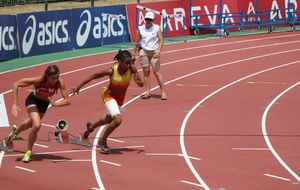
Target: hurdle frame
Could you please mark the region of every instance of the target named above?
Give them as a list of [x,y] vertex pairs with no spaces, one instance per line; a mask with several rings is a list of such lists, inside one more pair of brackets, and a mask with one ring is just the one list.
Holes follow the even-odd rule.
[[[279,25],[287,25],[291,26],[291,31],[296,31],[296,24],[300,24],[300,17],[296,15],[299,13],[300,15],[300,11],[295,10],[295,8],[291,6],[290,0],[288,0],[286,8],[273,9],[267,10],[259,10],[259,0],[255,0],[255,14],[246,14],[242,9],[237,12],[223,13],[223,0],[219,0],[219,12],[211,14],[198,14],[192,15],[192,6],[193,0],[189,0],[189,9],[190,17],[189,21],[190,27],[194,32],[195,35],[200,35],[200,29],[217,29],[218,33],[223,30],[225,37],[229,35],[229,29],[236,28],[240,31],[244,30],[246,28],[250,28],[257,27],[259,30],[266,26],[268,29],[268,33],[273,32],[274,26]],[[215,24],[199,24],[199,18],[206,16],[216,16],[219,18]],[[281,18],[270,18],[275,11],[279,16],[279,11],[283,11],[288,14]],[[227,18],[234,18],[240,20],[233,23],[226,23]],[[250,18],[254,18],[254,22],[252,19],[250,22]]]
[[[152,11],[152,12],[160,15],[162,20],[162,24],[161,29],[163,37],[164,38],[168,38],[169,34],[169,27],[168,23],[169,19],[174,18],[172,17],[182,18],[183,29],[182,30],[182,36],[186,36],[186,30],[188,29],[184,27],[186,27],[185,23],[186,15],[184,14],[163,14],[162,12],[149,8],[139,5],[140,0],[137,0],[136,13],[136,30],[138,30],[138,15],[139,15],[138,11],[141,9],[145,11]],[[165,26],[166,24],[166,28]]]

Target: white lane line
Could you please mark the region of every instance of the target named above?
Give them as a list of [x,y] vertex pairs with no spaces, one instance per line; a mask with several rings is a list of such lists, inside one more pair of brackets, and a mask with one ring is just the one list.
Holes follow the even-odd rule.
[[186,83],[184,84],[176,84],[176,86],[185,87],[211,87],[216,85],[206,84],[192,84]]
[[180,154],[176,153],[145,153],[145,155],[150,156],[180,156]]
[[190,185],[191,185],[199,187],[204,187],[202,185],[195,183],[183,180],[181,180],[179,181]]
[[0,169],[1,167],[2,161],[5,153],[6,152],[2,151],[0,153]]
[[[189,50],[199,48],[215,47],[218,46],[234,44],[251,42],[267,40],[272,39],[284,38],[293,37],[300,35],[300,34],[294,34],[292,35],[281,35],[269,37],[261,38],[256,38],[252,39],[244,40],[229,42],[218,43],[205,45],[189,47],[190,48],[184,48],[173,50],[167,51],[163,51],[162,54],[173,53],[175,52]],[[85,55],[76,56],[68,58],[57,60],[46,62],[29,66],[15,69],[7,71],[1,72],[0,73],[1,74],[3,74],[15,71],[22,70],[26,69],[40,66],[50,64],[59,62],[64,61],[76,59],[86,57],[97,55],[105,54],[115,52],[115,50],[111,51],[104,52],[98,53],[96,53]],[[67,72],[65,73],[61,73],[61,75],[64,75],[76,72],[76,71],[80,71],[91,68],[104,65],[110,64],[112,63],[111,61],[109,62],[103,63],[86,67],[85,67]],[[4,94],[11,92],[11,90],[10,90],[3,93]],[[210,39],[204,39],[207,40],[212,40]],[[215,39],[217,38],[212,38]]]
[[58,159],[56,160],[52,160],[52,162],[91,162],[91,159]]
[[[92,54],[81,56],[77,56],[69,58],[62,59],[53,61],[46,62],[38,64],[33,65],[20,68],[14,69],[8,71],[0,72],[0,75],[3,74],[15,71],[27,69],[40,66],[54,63],[64,61],[75,59],[79,58],[84,57],[100,54],[102,53],[94,53],[96,54]],[[105,62],[107,63],[103,63],[99,64],[86,67],[79,69],[73,70],[69,72],[66,73],[71,73],[75,71],[80,71],[85,69],[83,68],[92,68],[96,66],[99,66],[114,63],[112,62]],[[106,52],[106,53],[110,53],[115,51],[111,51],[110,52]],[[65,73],[61,73],[61,75],[65,75]]]
[[[204,188],[205,190],[209,190],[210,189],[204,181],[200,176],[196,169],[194,167],[188,156],[185,146],[184,139],[184,134],[187,123],[190,117],[195,110],[202,104],[207,100],[216,94],[229,87],[239,82],[254,76],[270,71],[277,69],[295,64],[300,63],[300,60],[297,61],[288,63],[273,67],[257,72],[239,79],[228,84],[218,89],[207,96],[198,102],[190,111],[186,116],[181,126],[180,135],[180,144],[182,151],[183,154],[187,164],[194,175],[195,177]],[[249,58],[247,60],[252,59],[250,60],[256,59],[259,57],[266,57],[271,55],[269,54],[265,54],[264,56],[260,56]],[[245,59],[241,60],[235,62],[240,62],[245,60]]]
[[[241,62],[253,60],[266,57],[282,54],[289,53],[297,51],[299,51],[300,49],[292,49],[294,50],[290,50],[273,53],[261,55],[262,56],[257,56],[231,62],[225,63],[220,65],[214,66],[196,71],[191,73],[166,82],[165,81],[165,85],[169,84],[173,82],[177,81],[190,76],[203,72],[230,65],[236,64]],[[187,122],[187,120],[183,122],[180,132],[180,143],[184,157],[187,163],[194,175],[198,180],[199,181],[203,182],[203,184],[202,184],[205,188],[205,190],[209,190],[209,188],[204,182],[197,172],[188,158],[189,158],[186,151],[184,144],[184,134],[185,126]],[[230,84],[216,91],[205,98],[203,102],[211,96],[226,88],[233,84]],[[124,104],[122,107],[125,107],[132,102],[138,99],[139,99],[140,96],[136,96],[138,97],[133,98]],[[300,60],[295,62],[294,62],[275,67],[275,68],[279,68],[285,66],[291,65],[300,62]],[[98,139],[101,133],[97,133],[95,139]],[[157,86],[149,90],[152,91],[156,89],[160,87],[158,86]],[[200,102],[198,106],[197,104],[196,107],[200,107],[202,102]],[[187,117],[190,117],[191,113],[189,111],[189,116]],[[97,170],[98,172],[98,167]]]
[[[188,156],[190,159],[195,160],[202,160],[200,158],[196,157]],[[180,154],[178,155],[184,157],[184,155],[182,154]]]
[[[228,65],[234,64],[243,61],[251,60],[255,58],[253,57],[247,59],[236,61],[229,63],[216,66],[208,68],[201,70],[196,71],[198,72],[191,73],[187,75],[180,77],[174,80],[167,82],[169,83],[173,82],[192,75],[202,72],[217,68],[222,67]],[[100,182],[97,180],[101,179],[99,173],[97,174],[95,173],[99,172],[97,167],[97,163],[96,160],[92,159],[95,176],[99,186],[101,186],[103,190],[104,188],[102,181]],[[191,58],[180,60],[183,61],[190,60],[202,57],[216,55],[214,52],[214,54],[198,56]],[[85,88],[80,91],[82,91],[86,90],[95,86],[103,83],[109,81],[107,80],[100,82],[91,86]],[[135,97],[130,101],[123,105],[124,108],[127,104],[128,104],[139,98],[140,97]],[[95,149],[94,147],[92,150],[92,157],[96,158],[96,154]],[[175,63],[180,61],[174,61],[169,63],[163,64],[161,65],[166,65]],[[276,44],[271,44],[271,45],[262,46],[258,46],[257,48],[262,47],[267,47],[273,45],[273,46]],[[279,54],[278,51],[277,53],[272,53],[267,56]],[[241,50],[253,49],[253,46],[252,48],[248,48],[240,49]],[[98,138],[96,138],[94,139],[98,139],[100,135],[102,133],[97,133],[96,136],[98,135]],[[151,91],[157,89],[158,87],[157,85],[156,87],[151,89]],[[262,56],[259,56],[255,57],[256,58],[265,57],[266,55]],[[223,52],[219,52],[222,53],[227,53],[230,51],[225,51]],[[286,52],[291,52],[292,50],[290,51],[285,51],[286,54]],[[282,44],[280,43],[278,43],[277,45]],[[99,128],[98,132],[101,130]],[[280,52],[280,53],[284,53],[284,52]],[[95,148],[97,145],[96,143]],[[287,44],[285,43],[283,43],[283,44]],[[95,140],[94,143],[95,145]]]
[[142,145],[138,145],[134,146],[129,146],[119,147],[115,147],[109,148],[112,150],[125,149],[130,149],[139,148],[143,148],[146,146]]
[[289,179],[285,178],[273,175],[269,174],[263,174],[266,176],[278,179],[286,181],[292,181]]
[[26,168],[18,166],[15,166],[15,168],[19,169],[30,172],[35,173],[37,171],[33,170]]
[[244,48],[240,48],[232,50],[229,50],[218,52],[207,54],[197,56],[181,59],[175,60],[177,61],[173,61],[166,63],[162,64],[162,66],[168,65],[170,64],[174,64],[178,62],[188,61],[191,60],[207,57],[223,54],[231,53],[236,52],[247,50],[262,48],[269,47],[284,45],[289,44],[299,43],[300,41],[300,40],[296,41],[286,42],[270,44],[257,46],[248,47]]
[[[60,154],[71,153],[86,152],[90,152],[91,150],[92,149],[88,149],[84,150],[74,150],[60,151],[46,152],[36,153],[33,154],[37,155],[52,154]],[[8,155],[3,156],[5,157],[16,157],[24,155],[25,154],[10,154]],[[96,149],[99,150],[101,149]]]
[[123,165],[116,163],[108,161],[102,160],[100,160],[100,162],[112,165],[120,167],[121,166]]
[[103,124],[98,131],[97,131],[95,139],[93,143],[91,154],[92,162],[93,169],[94,173],[98,186],[100,190],[105,190],[105,188],[100,176],[100,172],[99,171],[97,162],[96,157],[96,153],[98,142],[98,140],[101,134],[105,127]]
[[[169,62],[170,63],[161,64],[161,66],[167,65],[175,63],[203,57],[206,57],[215,55],[228,53],[240,51],[253,49],[258,48],[267,47],[271,46],[288,44],[292,43],[296,43],[299,41],[290,41],[292,42],[287,42],[271,44],[258,46],[254,46],[250,47],[224,51],[201,55],[200,56],[192,57],[185,59]],[[300,34],[295,34],[297,35],[287,35],[271,37],[263,38],[259,39],[243,40],[235,42],[232,42],[215,44],[200,46],[195,46],[198,48],[206,47],[210,46],[214,47],[215,46],[219,46],[219,44],[223,45],[236,43],[240,43],[252,41],[257,41],[271,39],[283,38],[287,37],[300,35]],[[91,68],[92,67],[101,66],[113,63],[114,62],[105,62],[107,63],[103,63],[91,66],[85,67],[67,72],[65,73],[60,74],[63,75],[64,75]],[[174,50],[169,51],[170,53],[175,51],[179,51],[190,50],[190,48],[184,48],[180,49]],[[0,93],[4,95],[11,92],[12,92],[12,90],[9,90],[2,93]],[[96,85],[101,84],[109,80],[106,80],[106,81],[94,84]],[[40,65],[38,65],[33,65],[35,66],[31,66],[28,68],[38,66]],[[53,62],[47,62],[49,63],[44,63],[46,64],[51,63]],[[161,52],[164,53],[169,53],[167,52]],[[7,71],[10,72],[15,70],[10,70],[12,71]],[[1,74],[5,73],[7,72],[2,72],[4,73],[0,73]],[[84,89],[80,90],[83,91]],[[141,70],[142,69],[138,70],[141,71]],[[67,60],[69,59],[64,59]],[[19,70],[21,69],[16,69]]]
[[[89,152],[93,150],[89,149],[83,149],[81,150],[74,150],[58,151],[47,152],[33,153],[36,155],[53,154],[59,154],[72,153],[85,152]],[[135,148],[141,148],[145,146],[141,145],[139,146],[130,146],[115,148],[111,148],[114,149]],[[3,153],[3,157],[16,157],[24,155],[25,154],[10,154],[4,155]],[[101,150],[98,148],[96,148],[96,150]]]
[[[201,55],[199,56],[191,57],[183,59],[169,62],[160,65],[163,66],[173,64],[180,62],[187,61],[195,59],[197,59],[205,57],[214,56],[220,54],[224,54],[229,53],[246,50],[254,49],[273,46],[295,43],[299,43],[300,41],[300,40],[296,41],[286,42],[270,44],[266,45],[256,46],[250,47],[224,51]],[[259,56],[241,60],[235,61],[225,64],[223,64],[208,68],[201,71],[206,71],[212,69],[219,68],[217,67],[222,67],[228,64],[229,65],[244,61],[250,60],[262,57],[265,57],[265,55],[261,55],[263,56]],[[92,85],[81,89],[80,92],[84,91],[104,83],[109,81],[109,79],[106,80],[102,81],[101,81]],[[279,54],[284,52],[277,53],[267,54],[266,53],[267,56]],[[286,52],[298,51],[300,49],[293,49],[295,50],[285,51]],[[169,82],[173,82],[181,79],[181,76],[173,81],[169,81]],[[157,87],[150,89],[150,91],[152,91],[158,88],[158,85]],[[134,97],[131,102],[140,97],[138,95],[135,99]],[[59,102],[63,100],[63,98],[59,99],[55,102]],[[120,108],[124,110],[125,105],[124,105]],[[187,77],[189,75],[185,75],[183,78]],[[141,69],[137,70],[139,71],[143,70]],[[145,92],[141,94],[141,95],[145,94]],[[49,105],[49,107],[50,109],[51,105]],[[194,74],[189,74],[192,75]]]
[[101,189],[93,187],[93,188],[90,189],[94,190],[101,190]]
[[232,150],[249,151],[269,151],[269,148],[232,148]]
[[274,156],[283,167],[294,177],[295,177],[298,182],[300,182],[300,177],[284,162],[275,150],[272,145],[268,136],[268,134],[266,128],[266,122],[269,111],[275,102],[282,96],[290,90],[299,85],[300,85],[300,82],[298,82],[288,88],[282,92],[276,97],[271,101],[265,110],[263,114],[261,122],[262,132],[266,143],[269,148]]
[[256,81],[249,81],[246,83],[251,84],[268,84],[281,85],[285,85],[288,83],[278,82],[270,82]]
[[[279,54],[291,52],[295,51],[299,51],[300,49],[294,49],[296,50],[292,50],[274,53],[268,54],[261,56],[253,57],[237,61],[227,63],[216,66],[210,67],[205,69],[199,70],[195,72],[191,73],[167,82],[164,84],[168,84],[181,79],[206,71],[210,70],[229,65],[235,64],[239,62],[251,60],[264,57],[271,56]],[[97,141],[95,140],[94,143],[95,146],[93,146],[92,153],[92,159],[93,167],[95,176],[100,189],[105,189],[103,184],[101,180],[97,165],[96,158],[96,150],[100,150],[94,147],[97,147]],[[75,150],[71,151],[60,151],[44,153],[40,153],[41,154],[69,153],[72,152],[81,152],[92,151],[90,150]],[[124,107],[126,106],[137,99],[139,99],[139,96],[137,96],[126,103],[122,106]],[[101,134],[102,130],[99,130],[102,128],[100,128],[97,133],[95,139],[96,139],[98,139]],[[22,155],[24,154],[20,154],[16,155],[5,155],[5,157],[18,156]],[[86,87],[84,90],[91,88],[97,85],[91,85],[93,86]],[[157,86],[153,88],[150,90],[152,91],[158,88],[158,86]],[[108,81],[107,79],[106,81],[102,81],[104,82]],[[38,154],[40,154],[39,153],[35,153]],[[95,160],[94,163],[93,160],[94,160]]]
[[3,94],[0,94],[0,127],[7,127],[9,126],[9,122],[8,118],[7,111],[5,103],[5,100]]
[[40,125],[52,128],[56,128],[57,127],[53,125],[43,124],[42,124]]
[[[184,78],[185,78],[207,71],[223,67],[236,64],[247,61],[249,61],[262,58],[278,55],[288,53],[297,52],[295,51],[300,51],[300,48],[296,49],[289,50],[273,53],[256,56],[239,60],[226,63],[210,67],[193,72],[174,79],[169,81],[165,82],[165,85],[175,82]],[[127,106],[127,105],[140,98],[140,95],[139,95],[126,102],[122,107],[122,108]],[[154,87],[149,90],[152,91],[159,88],[159,86]],[[290,65],[298,63],[300,60],[298,61],[289,63],[292,64]],[[141,95],[146,93],[145,92],[141,94]],[[203,105],[199,105],[200,107]],[[97,139],[97,135],[96,138],[94,139]],[[166,64],[168,64],[167,62]]]
[[[145,153],[146,156],[178,156],[183,157],[183,154],[173,153]],[[189,156],[190,159],[197,160],[202,160],[200,158]]]
[[44,148],[48,148],[48,146],[36,143],[33,144],[36,146],[43,147]]
[[121,143],[125,143],[126,142],[121,140],[110,138],[108,138],[108,140]]
[[[294,35],[290,35],[284,36],[284,35],[282,36],[275,36],[271,37],[261,38],[252,39],[244,40],[229,42],[213,44],[204,45],[200,46],[194,46],[187,48],[171,50],[164,52],[162,52],[162,54],[167,53],[172,53],[185,50],[189,50],[196,49],[212,47],[227,45],[237,44],[242,43],[246,43],[250,42],[261,41],[271,39],[281,38],[290,37],[294,36]],[[300,34],[296,34],[298,35],[295,35],[296,36],[300,35]]]

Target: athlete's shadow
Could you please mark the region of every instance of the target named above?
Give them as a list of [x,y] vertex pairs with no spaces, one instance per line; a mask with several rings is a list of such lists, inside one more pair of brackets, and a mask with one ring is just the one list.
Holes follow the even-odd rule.
[[159,94],[151,94],[151,98],[160,99],[161,99],[161,95]]
[[[32,156],[31,154],[30,160],[32,161],[36,161],[51,160],[53,161],[57,160],[55,161],[64,160],[71,160],[71,158],[55,155],[49,154],[48,154],[33,154]],[[24,157],[20,157],[16,158],[16,161],[22,161],[22,158]]]
[[135,153],[139,154],[143,152],[145,152],[145,150],[143,149],[132,148],[128,148],[124,147],[123,149],[123,147],[117,148],[118,147],[114,148],[112,148],[114,147],[110,148],[110,154],[123,154],[125,152],[137,152]]
[[[155,94],[151,93],[150,96],[151,97],[146,99],[150,99],[153,98],[156,99],[161,99],[161,95],[159,94]],[[140,95],[136,94],[131,97],[136,97],[139,96],[142,100],[142,97]]]

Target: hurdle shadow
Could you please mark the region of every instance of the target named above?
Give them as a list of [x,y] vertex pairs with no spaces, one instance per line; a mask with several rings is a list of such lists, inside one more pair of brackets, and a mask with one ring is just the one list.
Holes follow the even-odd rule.
[[[50,154],[32,154],[30,158],[31,161],[36,161],[51,160],[70,160],[72,159],[67,157],[61,156]],[[23,157],[20,157],[16,158],[16,160],[17,161],[21,162]]]

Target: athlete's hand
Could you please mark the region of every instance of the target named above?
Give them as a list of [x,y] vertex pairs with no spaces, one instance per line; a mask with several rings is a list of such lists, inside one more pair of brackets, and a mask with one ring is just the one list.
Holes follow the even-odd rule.
[[48,97],[50,105],[53,107],[56,107],[57,105],[57,103],[51,98],[53,97]]
[[69,92],[71,95],[72,96],[80,94],[79,93],[79,88],[77,87],[75,88],[70,88]]
[[14,116],[18,116],[18,112],[21,111],[21,110],[18,105],[19,104],[13,104],[12,107],[12,115]]

